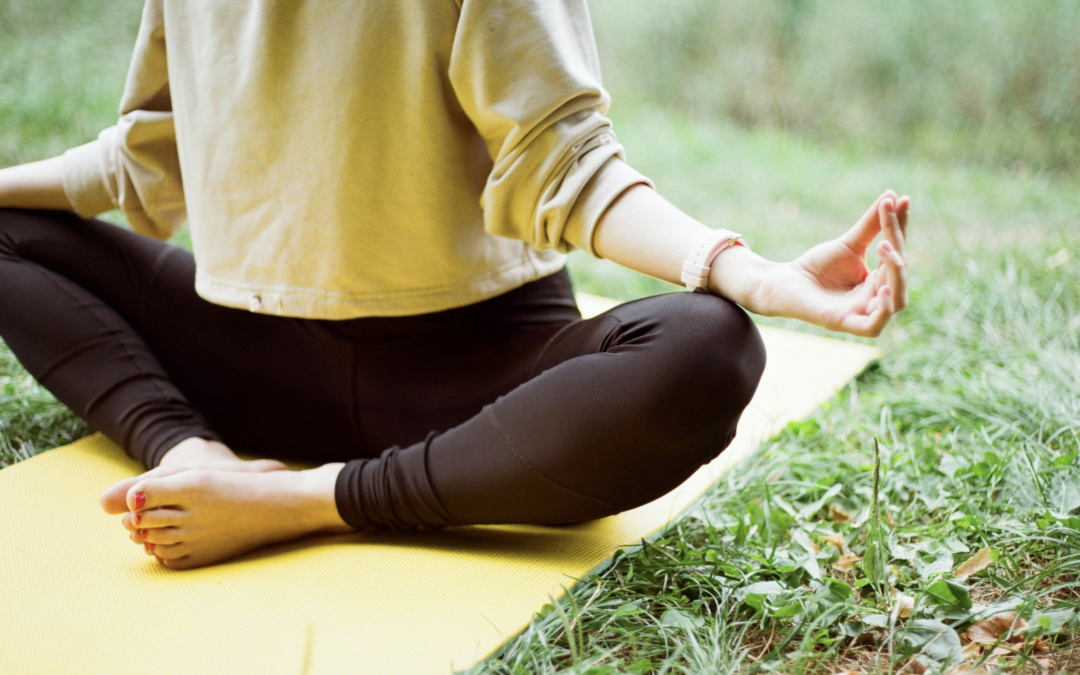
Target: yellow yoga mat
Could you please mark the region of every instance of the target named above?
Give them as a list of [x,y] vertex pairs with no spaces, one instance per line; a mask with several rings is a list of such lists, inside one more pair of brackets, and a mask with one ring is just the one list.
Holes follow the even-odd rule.
[[[82,675],[252,673],[264,674],[445,673],[470,667],[523,629],[546,601],[610,558],[619,547],[636,544],[675,518],[725,471],[791,420],[803,419],[879,355],[870,347],[772,329],[763,329],[769,361],[758,393],[743,418],[733,445],[679,488],[659,500],[618,516],[570,527],[461,527],[435,533],[384,533],[315,538],[262,550],[226,564],[183,572],[167,571],[128,541],[118,519],[101,512],[96,502],[103,488],[141,469],[117,447],[98,434],[0,470],[0,673]],[[579,300],[588,315],[615,303],[584,295]]]

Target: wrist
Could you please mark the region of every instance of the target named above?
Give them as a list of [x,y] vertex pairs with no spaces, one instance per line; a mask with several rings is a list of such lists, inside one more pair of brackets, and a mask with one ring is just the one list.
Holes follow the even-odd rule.
[[769,261],[745,247],[733,246],[720,253],[711,265],[708,288],[709,292],[733,301],[749,311],[766,316],[770,315],[771,280],[779,270],[780,264]]

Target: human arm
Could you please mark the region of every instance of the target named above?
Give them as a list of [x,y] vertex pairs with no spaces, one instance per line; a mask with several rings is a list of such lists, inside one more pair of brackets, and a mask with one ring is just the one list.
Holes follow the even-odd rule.
[[0,208],[52,209],[59,210],[71,210],[72,206],[63,188],[62,157],[55,157],[46,160],[0,169]]
[[[879,334],[893,314],[907,306],[905,244],[909,199],[888,191],[879,197],[858,222],[842,236],[814,247],[790,263],[771,262],[743,247],[729,247],[716,258],[710,271],[709,291],[734,301],[753,313],[799,319],[832,330],[873,337]],[[651,188],[636,185],[621,195],[606,211],[596,227],[594,245],[596,254],[633,270],[679,284],[682,263],[693,245],[709,232],[708,228],[674,207]],[[880,232],[885,238],[878,244],[879,266],[871,272],[864,263],[867,249]]]
[[116,208],[122,209],[135,232],[165,240],[182,225],[186,216],[165,59],[164,27],[160,0],[149,0],[146,4],[122,101],[118,124],[103,130],[95,141],[72,149],[61,156],[0,170],[0,207],[74,210],[85,218]]

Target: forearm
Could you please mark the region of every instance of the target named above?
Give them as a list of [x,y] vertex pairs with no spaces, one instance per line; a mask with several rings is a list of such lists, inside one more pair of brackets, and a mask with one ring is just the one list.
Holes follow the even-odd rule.
[[[599,255],[630,269],[680,285],[682,265],[692,247],[709,232],[709,228],[684,213],[646,185],[637,185],[624,192],[607,210],[597,225],[593,240],[594,248]],[[709,279],[709,292],[733,301],[754,312],[767,313],[763,300],[762,279],[778,266],[743,247],[731,247],[722,252],[713,263]]]
[[71,205],[64,190],[61,157],[54,157],[46,160],[0,169],[0,208],[17,208],[71,210]]

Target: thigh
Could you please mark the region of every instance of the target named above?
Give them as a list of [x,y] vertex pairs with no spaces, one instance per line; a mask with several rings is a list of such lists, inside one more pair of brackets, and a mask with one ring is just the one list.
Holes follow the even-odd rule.
[[37,265],[88,294],[78,304],[100,303],[118,315],[145,344],[183,394],[233,446],[259,454],[315,459],[327,448],[361,457],[368,451],[361,446],[350,404],[352,344],[326,329],[322,322],[263,315],[216,305],[200,298],[194,291],[195,263],[190,253],[175,246],[142,237],[116,226],[64,212],[1,210],[0,215],[0,246],[7,257]]
[[[755,392],[766,358],[759,334],[746,313],[729,301],[706,294],[675,293],[627,303],[590,320],[577,322],[562,329],[541,350],[529,379],[491,405],[489,410],[432,442],[431,470],[439,495],[454,493],[448,482],[470,483],[461,471],[475,473],[477,464],[495,463],[481,446],[500,444],[524,465],[560,488],[602,500],[623,510],[644,503],[676,487],[702,465],[714,459],[732,440],[739,418]],[[471,465],[460,461],[461,456],[479,452]]]

